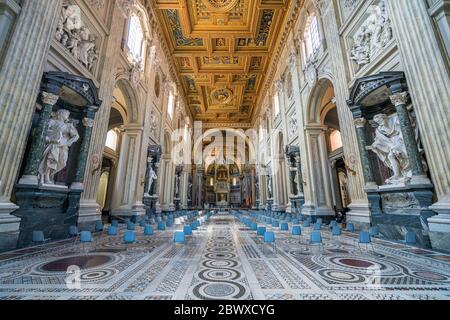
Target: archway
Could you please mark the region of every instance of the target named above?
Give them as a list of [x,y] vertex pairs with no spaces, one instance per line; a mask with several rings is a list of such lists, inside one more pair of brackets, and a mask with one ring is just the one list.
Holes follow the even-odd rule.
[[[128,80],[119,78],[113,91],[114,101],[111,111],[110,120],[110,125],[105,145],[112,137],[114,133],[118,136],[117,143],[118,152],[112,154],[106,145],[105,149],[106,159],[109,158],[115,159],[116,163],[110,175],[110,182],[114,186],[110,192],[109,211],[111,215],[125,217],[130,216],[141,215],[145,213],[141,195],[140,188],[142,189],[139,168],[139,149],[141,144],[142,134],[142,124],[141,126],[142,111],[139,107],[139,100],[134,90]],[[114,178],[113,184],[111,178]]]
[[349,201],[346,191],[346,172],[343,154],[342,141],[340,135],[339,119],[335,101],[335,95],[333,83],[330,79],[322,78],[318,82],[315,88],[312,90],[309,102],[309,107],[307,111],[307,122],[305,131],[309,165],[308,171],[310,183],[306,185],[310,192],[309,192],[311,199],[306,199],[305,209],[305,213],[314,216],[330,217],[335,216],[337,209],[341,209],[347,205]]

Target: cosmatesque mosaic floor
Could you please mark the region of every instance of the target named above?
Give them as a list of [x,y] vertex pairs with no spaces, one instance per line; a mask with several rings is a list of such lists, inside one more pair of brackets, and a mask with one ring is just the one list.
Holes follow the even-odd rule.
[[[360,249],[355,243],[356,235],[346,234],[339,239],[333,239],[328,231],[323,230],[324,248],[307,246],[304,242],[310,231],[306,228],[304,238],[293,238],[289,232],[276,231],[277,246],[263,245],[262,240],[256,233],[247,229],[230,215],[218,215],[202,226],[185,245],[173,245],[172,240],[173,230],[158,232],[153,236],[145,237],[140,227],[137,231],[139,240],[135,245],[127,246],[123,244],[121,236],[115,237],[96,235],[94,244],[83,247],[72,240],[67,240],[4,254],[0,254],[0,299],[26,300],[121,299],[148,300],[170,299],[181,300],[213,299],[268,300],[393,300],[450,299],[450,256],[434,252],[376,239],[373,252],[371,247]],[[79,273],[66,273],[70,266],[79,266]]]

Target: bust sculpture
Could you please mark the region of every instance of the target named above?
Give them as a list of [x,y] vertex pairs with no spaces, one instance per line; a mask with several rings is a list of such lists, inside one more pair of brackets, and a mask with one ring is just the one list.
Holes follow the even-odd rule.
[[53,185],[55,184],[54,179],[55,175],[64,169],[67,165],[69,149],[73,144],[79,140],[79,135],[74,125],[69,121],[70,112],[64,109],[60,109],[55,113],[54,118],[49,121],[49,125],[46,137],[46,147],[39,168],[39,178],[40,184]]
[[389,118],[386,114],[379,114],[374,117],[374,124],[377,126],[376,131],[375,142],[368,148],[373,151],[384,164],[393,171],[393,176],[385,181],[386,184],[394,184],[405,183],[411,178],[412,174],[409,163],[409,160],[400,127],[398,117],[393,117]]

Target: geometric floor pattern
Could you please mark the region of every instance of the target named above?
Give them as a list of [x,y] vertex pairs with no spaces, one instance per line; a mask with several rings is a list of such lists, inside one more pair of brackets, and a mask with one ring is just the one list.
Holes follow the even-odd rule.
[[0,300],[84,300],[106,299],[160,300],[164,299],[185,300],[213,299],[218,300],[427,300],[433,299],[450,300],[450,256],[375,238],[373,248],[359,248],[355,243],[355,235],[345,234],[338,239],[333,239],[329,231],[323,230],[324,247],[310,247],[304,243],[310,231],[306,228],[304,238],[293,238],[289,232],[276,231],[276,247],[264,245],[256,233],[248,230],[231,215],[216,215],[207,223],[203,225],[185,245],[173,245],[172,240],[173,230],[158,232],[153,237],[145,237],[140,229],[137,243],[129,246],[123,245],[121,236],[115,237],[96,235],[94,244],[84,247],[71,239],[7,253],[0,254]]

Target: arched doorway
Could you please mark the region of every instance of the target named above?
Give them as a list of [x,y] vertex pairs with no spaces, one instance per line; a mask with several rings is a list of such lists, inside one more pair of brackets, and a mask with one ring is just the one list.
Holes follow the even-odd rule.
[[103,155],[99,187],[97,195],[97,202],[100,206],[102,211],[102,215],[104,218],[108,218],[111,212],[111,204],[117,171],[117,167],[120,156],[120,151],[124,121],[123,115],[126,115],[125,111],[118,101],[116,101],[111,108],[110,117]]
[[342,210],[351,202],[347,190],[347,175],[342,144],[340,123],[335,100],[334,86],[330,80],[322,78],[318,82],[311,94],[307,116],[307,124],[305,129],[308,154],[309,169],[308,170],[310,183],[306,185],[310,192],[309,192],[311,199],[305,199],[305,213],[313,216],[330,217],[334,217],[337,210]]
[[[106,159],[111,158],[116,159],[116,164],[110,174],[109,182],[110,186],[106,198],[106,202],[109,206],[109,211],[112,216],[129,217],[145,214],[145,209],[143,203],[143,188],[140,177],[143,175],[138,171],[144,166],[140,166],[139,159],[142,135],[141,113],[138,108],[139,102],[135,92],[128,80],[120,79],[117,83],[113,92],[114,102],[111,111],[110,119],[111,127],[106,138],[104,154]],[[111,154],[111,150],[106,145],[113,137],[114,133],[118,135],[117,141],[118,149],[115,154]]]

